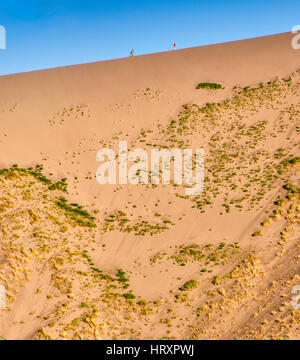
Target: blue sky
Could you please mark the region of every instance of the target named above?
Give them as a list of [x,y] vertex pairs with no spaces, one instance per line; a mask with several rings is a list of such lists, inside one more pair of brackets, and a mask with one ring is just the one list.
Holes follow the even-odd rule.
[[129,55],[130,50],[134,47],[136,55],[171,50],[173,42],[177,42],[177,48],[184,48],[266,35],[290,31],[293,26],[300,23],[300,0],[279,1],[275,0],[205,1],[185,0],[71,0],[0,0],[0,24],[6,28],[7,50],[0,50],[0,75],[74,64],[125,57]]

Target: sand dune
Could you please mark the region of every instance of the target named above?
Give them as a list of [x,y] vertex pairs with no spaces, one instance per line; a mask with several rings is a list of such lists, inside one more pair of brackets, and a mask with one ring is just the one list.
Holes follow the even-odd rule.
[[[300,217],[299,187],[299,116],[300,77],[299,52],[291,49],[292,34],[282,34],[260,38],[102,62],[46,70],[0,77],[0,126],[0,209],[1,237],[0,260],[0,282],[7,290],[7,308],[0,311],[0,337],[7,339],[244,339],[299,339],[300,313],[292,305],[292,288],[300,283],[299,221]],[[106,146],[117,151],[119,140],[126,140],[130,148],[203,148],[205,152],[205,189],[200,196],[185,197],[185,186],[161,185],[99,185],[96,180],[97,151]],[[206,82],[222,84],[223,89],[196,89],[197,84]]]

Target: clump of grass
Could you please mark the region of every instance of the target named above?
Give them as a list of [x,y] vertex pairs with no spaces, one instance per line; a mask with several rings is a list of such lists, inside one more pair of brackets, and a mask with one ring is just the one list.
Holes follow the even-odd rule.
[[229,255],[234,255],[239,252],[240,247],[237,243],[231,244],[226,244],[222,242],[218,245],[208,244],[204,246],[201,246],[195,243],[187,246],[180,246],[180,250],[170,257],[175,260],[177,264],[184,266],[191,261],[197,261],[202,263],[206,265],[217,265],[221,264],[224,265]]
[[218,276],[214,276],[212,280],[212,284],[215,285],[219,285],[220,283],[220,277]]
[[64,210],[65,210],[66,214],[71,217],[71,219],[75,221],[78,225],[82,226],[91,227],[96,227],[96,225],[94,221],[96,219],[85,210],[78,206],[72,206],[68,204],[66,199],[63,197],[61,197],[54,203],[58,206]]
[[134,232],[135,235],[140,236],[145,236],[148,232],[152,236],[160,233],[164,231],[169,229],[169,225],[176,225],[169,220],[164,220],[160,223],[152,224],[145,220],[141,220],[137,222],[132,224],[128,218],[127,218],[125,213],[121,211],[114,212],[104,219],[104,223],[103,230],[106,231],[112,231],[117,230],[121,232],[128,233]]
[[119,269],[116,275],[118,279],[118,281],[123,282],[127,282],[130,280],[124,276],[127,274],[123,271],[124,270]]
[[289,183],[288,183],[284,185],[283,188],[288,191],[293,192],[295,191],[295,186]]
[[262,231],[257,231],[253,233],[252,236],[252,237],[263,236],[263,235]]
[[62,180],[55,183],[49,186],[49,190],[60,190],[64,192],[68,191],[67,190],[67,180],[68,179],[64,178]]
[[285,205],[285,201],[284,200],[279,198],[279,199],[274,202],[274,203],[276,206],[280,206],[281,207]]
[[281,161],[279,165],[277,165],[277,171],[280,175],[284,173],[286,171],[291,167],[293,167],[299,164],[300,162],[300,158],[298,157],[291,157],[286,159],[282,161]]
[[261,223],[261,226],[266,227],[271,225],[272,223],[272,218],[271,220],[270,218],[266,220]]
[[179,288],[179,290],[184,291],[190,291],[198,286],[198,282],[196,280],[190,279],[192,280],[187,281],[183,286]]
[[125,275],[127,274],[121,269],[119,269],[116,275],[117,279],[120,283],[124,283],[123,288],[126,289],[129,287],[129,280]]
[[122,295],[125,299],[135,299],[136,297],[134,294],[130,293],[126,293]]
[[203,83],[199,83],[196,88],[197,89],[221,89],[223,88],[221,84],[215,83],[209,83],[205,82]]
[[52,181],[48,178],[42,174],[43,169],[43,165],[36,165],[35,170],[31,167],[27,168],[19,168],[17,164],[14,164],[11,168],[5,169],[1,169],[0,171],[0,175],[11,177],[15,175],[17,173],[25,175],[31,175],[37,180],[47,185],[49,190],[60,190],[64,192],[67,192],[67,179],[65,178],[62,179],[56,183],[52,183]]

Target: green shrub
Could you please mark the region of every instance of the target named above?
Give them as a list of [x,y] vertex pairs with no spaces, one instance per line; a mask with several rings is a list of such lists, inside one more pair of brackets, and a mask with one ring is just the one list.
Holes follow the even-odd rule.
[[196,88],[197,89],[221,89],[223,88],[221,84],[215,83],[210,83],[204,82],[206,83],[199,83]]
[[135,299],[136,297],[134,294],[130,293],[127,293],[123,294],[123,297],[126,299]]
[[179,288],[179,290],[184,291],[189,291],[197,287],[198,286],[198,282],[197,281],[192,279],[192,280],[187,281],[183,286]]
[[66,212],[66,215],[69,215],[78,225],[88,227],[96,227],[96,225],[94,221],[96,219],[85,210],[81,209],[81,207],[75,207],[68,204],[66,199],[64,197],[60,197],[55,203],[55,204]]

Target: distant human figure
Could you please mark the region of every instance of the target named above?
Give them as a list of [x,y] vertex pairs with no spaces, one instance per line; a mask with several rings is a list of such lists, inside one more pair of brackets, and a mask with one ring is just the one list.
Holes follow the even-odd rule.
[[130,56],[134,56],[134,49],[132,49],[130,53]]
[[174,43],[173,46],[174,46],[174,50],[176,50],[176,43]]

